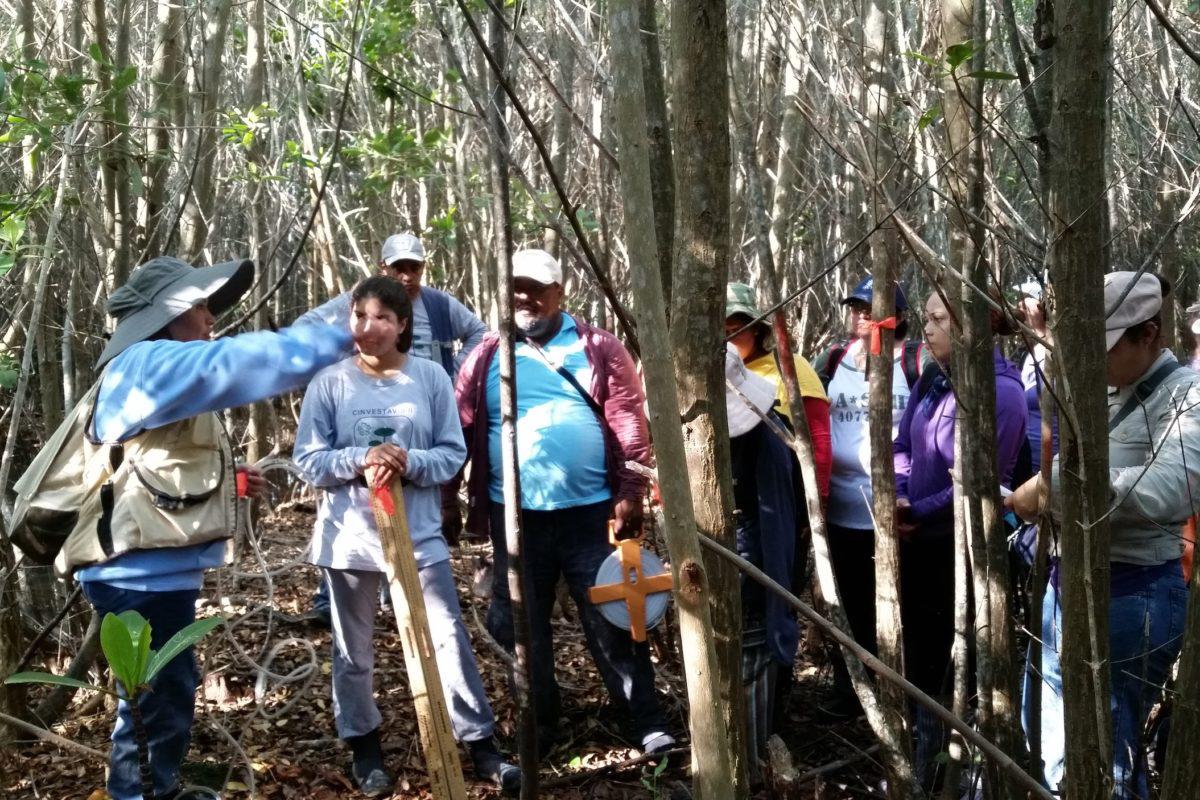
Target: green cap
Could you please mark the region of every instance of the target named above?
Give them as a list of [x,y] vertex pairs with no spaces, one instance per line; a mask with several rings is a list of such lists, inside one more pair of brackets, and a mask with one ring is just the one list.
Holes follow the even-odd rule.
[[736,314],[743,314],[753,319],[757,318],[760,314],[756,307],[756,299],[754,291],[748,284],[732,282],[727,284],[725,317],[727,318]]

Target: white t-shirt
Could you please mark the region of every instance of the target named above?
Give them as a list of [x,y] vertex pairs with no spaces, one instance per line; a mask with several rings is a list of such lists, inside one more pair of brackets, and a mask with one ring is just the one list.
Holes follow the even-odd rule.
[[[830,523],[842,527],[865,530],[873,529],[872,515],[871,458],[869,431],[869,391],[865,374],[855,364],[855,355],[862,342],[855,342],[849,347],[834,373],[827,390],[830,401],[832,456],[832,468],[828,517]],[[899,421],[906,408],[910,392],[901,364],[901,358],[896,357],[893,368],[893,404],[892,439],[896,437]],[[891,452],[880,456],[891,458]]]

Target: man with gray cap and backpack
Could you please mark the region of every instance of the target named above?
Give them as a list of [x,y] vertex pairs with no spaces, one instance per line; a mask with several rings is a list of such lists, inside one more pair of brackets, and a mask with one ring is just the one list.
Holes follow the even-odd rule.
[[[134,269],[125,285],[109,296],[108,310],[118,323],[97,364],[101,375],[18,482],[13,540],[33,563],[53,563],[60,577],[74,577],[99,615],[135,610],[149,620],[155,650],[193,621],[205,570],[229,563],[228,541],[236,527],[238,487],[252,495],[262,488],[262,478],[251,468],[235,466],[231,443],[216,411],[258,401],[305,385],[315,373],[349,355],[352,343],[348,324],[317,324],[211,339],[216,316],[235,306],[253,283],[254,264],[246,259],[197,269],[174,257],[158,257]],[[173,798],[179,791],[179,769],[189,745],[198,672],[190,649],[166,664],[137,703],[147,731],[150,775],[156,798]],[[107,788],[112,800],[139,800],[143,795],[131,710],[125,700],[119,701]],[[313,320],[336,321],[327,305]]]
[[[420,239],[411,232],[392,234],[383,243],[378,264],[380,273],[396,279],[404,286],[413,305],[413,341],[410,354],[441,364],[453,382],[461,364],[482,339],[488,329],[479,317],[451,294],[422,284],[426,259],[426,254]],[[350,292],[345,292],[330,302],[347,320],[350,315]],[[310,315],[305,315],[300,321],[310,322]],[[455,344],[460,344],[456,353]]]

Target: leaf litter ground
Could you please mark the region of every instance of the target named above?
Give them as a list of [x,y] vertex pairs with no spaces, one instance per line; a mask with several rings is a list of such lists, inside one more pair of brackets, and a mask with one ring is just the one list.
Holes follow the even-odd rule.
[[[260,522],[257,549],[244,547],[235,569],[209,575],[198,614],[223,613],[234,625],[205,642],[200,653],[204,681],[197,698],[197,717],[184,777],[187,783],[224,788],[224,797],[328,800],[359,797],[347,772],[349,754],[334,733],[330,680],[330,632],[302,619],[317,585],[316,569],[300,562],[311,531],[312,507],[297,504]],[[573,607],[564,593],[554,621],[556,658],[565,712],[562,742],[542,765],[543,797],[565,800],[687,797],[687,753],[675,754],[657,775],[654,763],[633,762],[639,754],[622,736],[622,728],[589,655]],[[864,753],[874,740],[862,721],[829,724],[820,720],[816,705],[829,689],[829,670],[820,644],[804,643],[796,669],[796,680],[781,733],[800,772],[845,759],[851,764],[807,782],[803,797],[832,798],[871,797],[880,777],[878,762]],[[389,766],[398,776],[395,798],[430,798],[401,648],[390,609],[381,608],[376,620],[376,694],[383,717],[383,743]],[[0,796],[7,798],[105,798],[103,763],[45,743],[25,739],[0,753]],[[480,566],[488,561],[490,546],[455,547],[453,559],[464,615],[496,717],[501,747],[515,756],[515,707],[509,694],[504,660],[481,626],[487,605]],[[686,697],[672,615],[651,637],[660,694],[682,744],[686,745]],[[54,732],[107,753],[113,711],[81,693]],[[500,797],[498,790],[474,780],[468,762],[463,764],[470,798]],[[770,790],[760,788],[755,797],[770,798]],[[264,579],[264,564],[273,575]]]

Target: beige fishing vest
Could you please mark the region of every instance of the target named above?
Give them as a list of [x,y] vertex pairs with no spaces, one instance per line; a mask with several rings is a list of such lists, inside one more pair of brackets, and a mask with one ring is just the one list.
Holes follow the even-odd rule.
[[53,563],[59,576],[68,577],[78,568],[103,562],[128,551],[188,546],[228,538],[235,532],[237,508],[232,449],[218,415],[210,412],[139,434],[120,444],[97,442],[91,438],[92,414],[98,389],[98,382],[72,411],[14,487],[17,494],[13,540],[34,563]]

